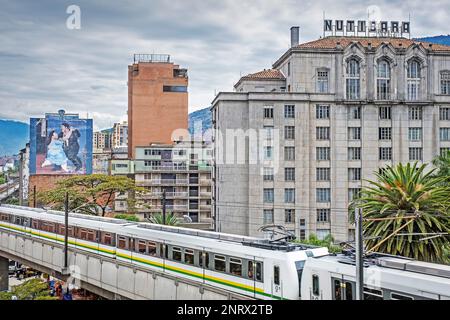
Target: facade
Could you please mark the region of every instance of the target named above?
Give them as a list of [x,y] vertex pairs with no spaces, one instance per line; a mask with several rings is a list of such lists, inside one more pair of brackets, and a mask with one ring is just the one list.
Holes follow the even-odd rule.
[[112,135],[113,137],[111,130],[103,130],[98,132],[94,132],[93,137],[93,149],[97,151],[102,150],[108,149],[110,150],[112,146]]
[[29,169],[30,153],[30,145],[31,144],[27,143],[25,148],[20,150],[19,155],[19,199],[20,205],[24,205],[28,199],[28,190],[30,173]]
[[[450,47],[400,38],[340,37],[332,36],[301,44],[294,41],[291,48],[270,69],[241,78],[235,87],[235,92],[222,92],[217,95],[212,106],[215,135],[215,160],[213,200],[215,221],[219,231],[255,236],[259,234],[259,227],[272,223],[285,226],[301,239],[313,233],[322,238],[331,233],[337,241],[353,239],[354,231],[348,221],[348,205],[359,192],[364,179],[374,179],[374,173],[387,164],[411,162],[430,162],[435,155],[450,149]],[[241,162],[234,159],[234,137],[243,140]]]
[[112,148],[128,147],[128,123],[125,121],[121,123],[115,123],[113,127],[112,138]]
[[[193,221],[190,225],[208,229],[212,229],[211,212],[211,192],[212,150],[208,145],[201,143],[193,145],[185,143],[170,145],[153,144],[147,147],[137,147],[135,160],[123,159],[112,159],[112,175],[126,175],[134,179],[137,186],[144,188],[146,192],[141,196],[136,197],[138,204],[138,216],[144,219],[149,218],[152,214],[162,212],[162,197],[164,189],[166,193],[166,204],[167,212],[173,212],[180,218],[188,216],[184,221]],[[115,203],[115,212],[128,212],[127,201],[128,195],[117,195]]]
[[180,140],[179,136],[184,134],[175,132],[179,129],[188,130],[188,82],[187,69],[182,69],[170,61],[170,56],[164,55],[135,54],[134,63],[128,67],[128,144],[129,158],[134,158],[136,147],[148,146],[152,143],[160,143],[169,144],[176,140]]

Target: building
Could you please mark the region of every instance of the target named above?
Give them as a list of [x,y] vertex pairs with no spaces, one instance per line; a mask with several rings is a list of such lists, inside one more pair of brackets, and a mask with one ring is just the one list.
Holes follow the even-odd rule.
[[[180,218],[184,217],[186,222],[192,222],[185,226],[206,229],[212,229],[211,211],[212,183],[211,179],[212,163],[212,149],[206,143],[197,143],[193,144],[184,142],[175,144],[153,144],[148,147],[136,147],[136,156],[134,160],[122,159],[112,160],[112,175],[125,175],[134,178],[137,186],[144,188],[146,192],[141,196],[136,196],[138,206],[137,215],[144,220],[154,214],[162,211],[162,201],[163,191],[165,191],[167,212],[173,212]],[[116,197],[115,212],[128,212],[127,200],[128,195],[123,194]]]
[[180,140],[179,136],[184,134],[174,132],[179,129],[188,130],[188,82],[187,69],[183,69],[171,62],[169,55],[143,54],[135,54],[134,63],[128,67],[128,150],[130,159],[135,157],[136,148],[148,146],[152,143],[160,143],[169,144],[176,140]]
[[[430,162],[435,155],[450,149],[450,46],[415,41],[404,38],[384,37],[329,36],[314,41],[298,44],[298,28],[293,27],[292,31],[292,46],[273,64],[273,68],[243,77],[236,83],[234,92],[221,92],[215,97],[212,107],[215,136],[215,160],[213,200],[215,221],[219,231],[253,236],[260,234],[258,230],[261,226],[272,223],[284,226],[302,239],[313,233],[322,238],[331,233],[337,240],[353,239],[354,232],[348,218],[348,205],[359,192],[364,179],[374,179],[374,173],[384,166],[401,162]],[[236,137],[241,143],[234,144]]]
[[113,127],[112,138],[112,148],[128,147],[128,123],[125,121],[121,123],[115,123]]
[[28,195],[29,189],[28,191],[30,173],[29,169],[30,157],[30,145],[31,144],[27,143],[25,148],[20,150],[19,155],[19,201],[20,205],[24,205],[28,200]]
[[105,130],[94,132],[93,137],[93,149],[98,151],[99,150],[105,150],[105,149],[109,150],[113,147],[112,146],[113,129],[105,129]]

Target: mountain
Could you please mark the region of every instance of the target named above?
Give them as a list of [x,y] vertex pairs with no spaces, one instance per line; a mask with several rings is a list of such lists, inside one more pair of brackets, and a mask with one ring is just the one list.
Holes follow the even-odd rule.
[[11,120],[0,120],[0,156],[18,154],[21,149],[25,148],[26,143],[29,141],[29,125],[25,123]]
[[192,135],[195,131],[195,130],[200,131],[200,130],[196,128],[201,128],[202,132],[203,133],[212,127],[212,116],[210,111],[210,107],[209,107],[193,112],[189,114],[189,131]]
[[437,44],[446,45],[450,46],[450,35],[441,35],[439,36],[433,36],[415,39],[415,40],[433,43]]

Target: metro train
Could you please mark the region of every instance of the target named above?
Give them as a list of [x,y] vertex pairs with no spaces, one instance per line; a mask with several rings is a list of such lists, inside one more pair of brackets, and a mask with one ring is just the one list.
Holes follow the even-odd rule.
[[[351,255],[347,254],[330,255],[328,249],[282,242],[273,242],[264,239],[144,223],[76,214],[69,214],[69,246],[157,271],[163,272],[258,299],[321,300],[352,300],[356,297],[355,265]],[[450,266],[420,262],[405,258],[376,254],[365,260],[364,281],[364,298],[370,300],[382,299],[403,300],[430,299],[441,300],[450,300]],[[58,243],[64,243],[64,213],[60,212],[6,205],[0,205],[0,229]],[[3,245],[7,246],[6,238],[2,238]]]
[[[300,290],[299,285],[300,268],[308,257],[326,256],[328,252],[327,248],[320,248],[288,243],[274,243],[263,239],[145,223],[138,223],[122,220],[70,213],[68,246],[134,264],[141,267],[164,272],[257,299],[299,299]],[[0,210],[0,228],[13,232],[53,242],[64,243],[65,228],[64,223],[64,212],[51,211],[6,205],[1,205]],[[1,239],[7,247],[6,237]]]

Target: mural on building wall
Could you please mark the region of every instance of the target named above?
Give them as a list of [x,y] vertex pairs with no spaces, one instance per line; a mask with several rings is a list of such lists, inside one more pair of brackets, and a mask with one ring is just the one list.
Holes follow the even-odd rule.
[[66,115],[62,110],[57,114],[47,114],[45,118],[32,118],[30,121],[30,174],[92,174],[92,140],[93,132],[92,119],[79,119],[78,115]]

